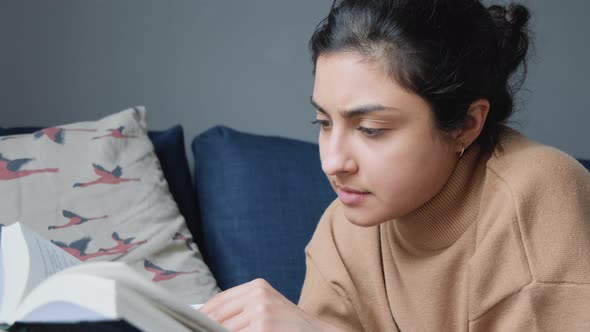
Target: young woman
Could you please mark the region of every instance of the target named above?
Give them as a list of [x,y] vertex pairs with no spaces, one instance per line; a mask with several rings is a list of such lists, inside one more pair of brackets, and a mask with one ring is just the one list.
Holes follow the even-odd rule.
[[570,156],[530,140],[505,125],[513,110],[513,73],[526,73],[523,65],[528,47],[528,10],[520,5],[484,7],[478,0],[345,0],[335,2],[327,18],[319,25],[310,42],[316,77],[311,103],[316,107],[322,167],[339,197],[327,208],[307,249],[307,273],[298,308],[260,279],[221,293],[201,309],[232,331],[389,331],[590,330],[590,185],[590,174]]

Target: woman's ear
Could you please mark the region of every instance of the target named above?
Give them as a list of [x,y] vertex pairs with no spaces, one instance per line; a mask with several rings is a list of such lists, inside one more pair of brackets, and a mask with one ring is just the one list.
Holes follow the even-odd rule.
[[463,126],[454,133],[454,137],[457,144],[458,152],[468,147],[476,140],[483,129],[490,107],[489,101],[485,99],[478,99],[471,104],[467,112]]

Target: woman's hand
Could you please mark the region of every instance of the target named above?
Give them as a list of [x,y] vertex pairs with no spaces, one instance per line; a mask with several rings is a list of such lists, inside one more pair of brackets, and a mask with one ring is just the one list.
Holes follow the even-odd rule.
[[221,324],[230,331],[254,331],[258,332],[269,331],[330,331],[334,329],[311,315],[306,313],[273,288],[270,284],[263,279],[257,279],[227,290],[217,295],[201,307],[200,311]]

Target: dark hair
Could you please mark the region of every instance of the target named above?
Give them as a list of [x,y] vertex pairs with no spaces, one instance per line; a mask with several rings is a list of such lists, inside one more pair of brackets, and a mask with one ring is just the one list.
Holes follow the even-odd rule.
[[[335,0],[329,14],[317,27],[309,43],[314,69],[319,56],[326,53],[346,51],[356,52],[371,59],[385,64],[391,77],[405,88],[421,96],[429,102],[434,112],[438,128],[447,133],[463,125],[469,106],[476,100],[482,98],[490,101],[490,110],[483,129],[476,142],[486,151],[493,150],[498,143],[500,131],[513,111],[513,94],[522,84],[526,75],[526,54],[530,43],[527,25],[530,15],[526,7],[514,3],[506,7],[494,5],[486,8],[477,0]],[[521,80],[510,80],[512,76],[522,64]]]

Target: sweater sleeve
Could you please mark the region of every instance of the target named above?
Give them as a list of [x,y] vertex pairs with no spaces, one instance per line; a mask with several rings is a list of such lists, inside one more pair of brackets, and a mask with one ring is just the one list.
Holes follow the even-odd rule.
[[322,217],[312,238],[305,250],[306,254],[306,274],[299,302],[299,307],[323,321],[345,331],[364,331],[361,323],[345,289],[352,289],[350,276],[344,265],[341,253],[338,249],[334,235],[333,220],[335,206],[333,202],[327,209]]
[[476,320],[470,323],[470,331],[590,331],[590,317],[587,310],[590,306],[590,285],[567,283],[558,284],[544,283],[534,283],[527,286],[517,293],[505,299]]
[[337,292],[327,281],[320,272],[312,258],[308,254],[306,260],[306,267],[307,265],[306,275],[301,295],[298,304],[300,308],[327,323],[346,331],[364,331],[349,300]]

